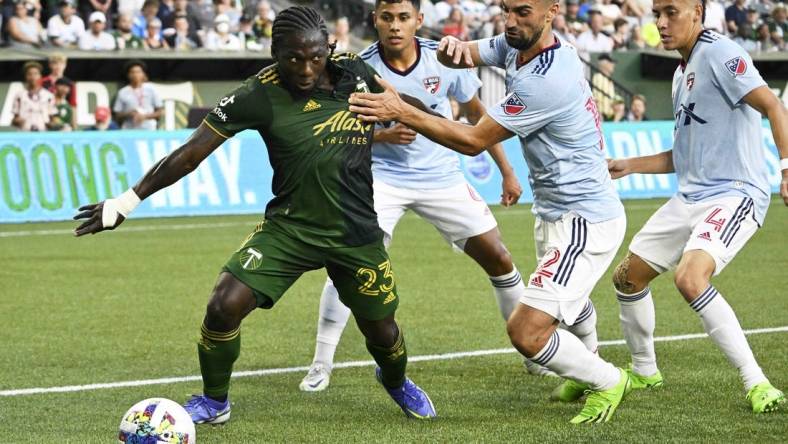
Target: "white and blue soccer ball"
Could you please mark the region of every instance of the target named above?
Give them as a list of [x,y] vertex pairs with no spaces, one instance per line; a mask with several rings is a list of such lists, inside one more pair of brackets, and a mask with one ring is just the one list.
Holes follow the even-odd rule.
[[182,406],[171,400],[164,398],[150,398],[137,403],[128,410],[122,418],[119,429],[118,442],[125,444],[192,444],[196,443],[195,427],[189,415]]

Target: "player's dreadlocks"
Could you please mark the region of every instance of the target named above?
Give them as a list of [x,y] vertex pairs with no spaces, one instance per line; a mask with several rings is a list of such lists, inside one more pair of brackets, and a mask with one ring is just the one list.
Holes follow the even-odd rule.
[[[309,7],[301,6],[294,6],[284,10],[276,16],[272,28],[272,52],[276,52],[276,49],[282,44],[282,40],[287,36],[296,32],[308,32],[315,31],[320,32],[328,41],[328,31],[325,21],[322,16],[313,9]],[[330,44],[332,53],[336,44]]]

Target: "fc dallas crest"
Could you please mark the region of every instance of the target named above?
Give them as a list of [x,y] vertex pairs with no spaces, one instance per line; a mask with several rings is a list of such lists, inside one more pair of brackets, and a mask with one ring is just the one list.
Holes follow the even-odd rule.
[[502,105],[505,114],[510,115],[517,115],[527,108],[527,107],[517,94],[513,92],[506,100]]
[[434,76],[423,79],[423,83],[425,88],[429,93],[434,95],[439,91],[440,85],[440,76]]
[[692,72],[687,75],[686,80],[687,89],[688,91],[692,89],[694,85],[695,78],[695,74],[696,73]]
[[741,75],[745,73],[747,69],[747,65],[745,60],[740,56],[738,56],[724,63],[729,72],[735,77]]

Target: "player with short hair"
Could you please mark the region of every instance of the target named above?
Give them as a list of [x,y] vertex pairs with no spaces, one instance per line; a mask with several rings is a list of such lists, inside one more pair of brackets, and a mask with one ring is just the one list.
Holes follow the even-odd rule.
[[[379,80],[386,90],[383,94],[353,94],[350,109],[366,121],[399,121],[435,141],[465,154],[477,154],[487,147],[515,135],[519,137],[530,172],[529,181],[533,190],[536,219],[534,233],[539,263],[507,325],[511,341],[524,356],[567,379],[558,389],[559,395],[576,399],[589,393],[584,407],[571,423],[608,422],[628,390],[630,381],[627,373],[600,358],[595,352],[596,344],[586,344],[577,336],[585,336],[595,328],[588,319],[589,296],[595,284],[612,261],[623,239],[626,226],[625,214],[607,169],[599,116],[584,74],[584,67],[575,49],[555,36],[552,31],[552,19],[561,12],[557,0],[502,0],[507,32],[492,38],[468,43],[445,36],[438,49],[438,58],[447,65],[462,68],[484,64],[505,68],[508,94],[473,126],[429,116],[403,101],[387,81]],[[560,321],[570,326],[567,330],[558,328]]]
[[[457,154],[433,142],[400,123],[387,127],[377,126],[373,139],[373,166],[375,211],[384,234],[384,245],[389,246],[397,223],[406,211],[411,210],[435,226],[445,239],[474,259],[488,274],[502,315],[505,321],[514,309],[525,288],[519,273],[500,237],[496,221],[487,206],[461,172]],[[401,91],[416,98],[447,119],[452,119],[450,97],[457,100],[463,113],[474,123],[484,114],[484,106],[476,94],[481,82],[471,70],[452,70],[439,63],[436,57],[437,42],[415,37],[423,19],[419,0],[377,0],[374,15],[379,40],[360,53],[361,58]],[[339,301],[336,290],[329,279],[322,292],[315,353],[310,369],[299,386],[302,391],[323,391],[329,384],[334,353],[351,312]],[[522,190],[500,144],[495,144],[488,149],[503,175],[502,203],[507,206],[516,203]]]
[[706,332],[740,374],[754,413],[775,410],[785,399],[784,394],[770,384],[755,359],[733,310],[710,281],[724,269],[763,223],[770,202],[770,189],[763,145],[761,115],[768,117],[780,155],[782,172],[781,196],[788,206],[788,116],[784,106],[765,83],[746,51],[729,39],[702,26],[705,8],[702,0],[655,0],[652,8],[665,49],[678,51],[683,59],[674,74],[672,92],[675,120],[674,149],[655,155],[609,161],[609,169],[615,179],[634,173],[677,173],[679,191],[650,218],[632,240],[628,256],[617,266],[613,279],[619,303],[622,328],[632,356],[631,377],[634,389],[661,386],[664,380],[657,367],[653,340],[655,313],[649,283],[660,274],[675,268],[675,286],[699,316]]
[[274,175],[272,184],[274,197],[267,205],[265,218],[224,265],[209,302],[197,346],[205,394],[192,397],[184,406],[196,423],[224,423],[230,416],[229,386],[233,365],[240,353],[240,322],[256,308],[270,309],[304,272],[325,267],[337,286],[340,299],[349,306],[367,342],[367,348],[379,366],[375,375],[407,416],[422,419],[435,417],[435,410],[427,394],[406,377],[407,354],[403,336],[393,316],[399,303],[395,279],[373,208],[371,161],[372,125],[363,123],[348,111],[348,96],[353,92],[380,88],[373,78],[374,70],[353,54],[332,54],[324,19],[310,7],[293,6],[278,14],[273,26],[272,51],[276,63],[260,71],[222,99],[185,144],[155,164],[137,185],[116,198],[83,207],[76,218],[88,219],[75,230],[77,236],[116,228],[141,200],[175,182],[195,169],[210,153],[235,134],[248,128],[258,131],[266,143]]

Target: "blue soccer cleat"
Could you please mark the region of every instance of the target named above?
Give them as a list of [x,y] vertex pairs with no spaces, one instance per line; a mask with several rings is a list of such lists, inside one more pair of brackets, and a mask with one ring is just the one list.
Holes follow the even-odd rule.
[[212,424],[216,425],[226,423],[230,418],[231,408],[229,398],[223,403],[213,400],[204,395],[193,395],[184,405],[184,409],[190,414],[192,421],[196,424]]
[[[390,396],[400,407],[407,417],[417,419],[430,419],[437,416],[435,409],[432,402],[427,394],[408,378],[406,377],[403,385],[399,388],[391,389],[384,387]],[[382,384],[380,368],[376,368],[376,379]]]

